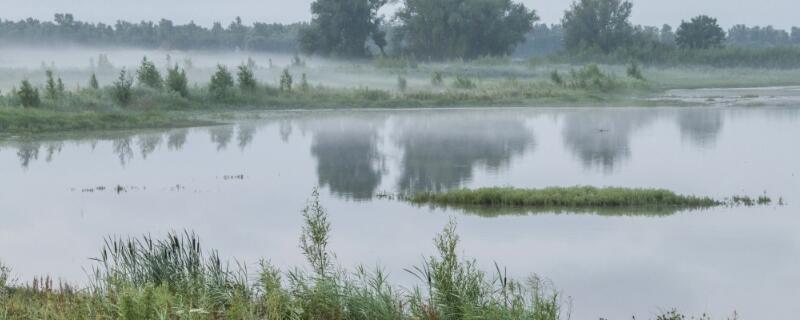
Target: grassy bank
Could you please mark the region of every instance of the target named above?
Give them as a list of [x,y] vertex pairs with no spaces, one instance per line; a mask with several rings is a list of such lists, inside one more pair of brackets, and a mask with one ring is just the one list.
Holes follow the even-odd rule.
[[124,111],[110,112],[88,111],[61,111],[9,108],[0,108],[0,135],[7,134],[27,134],[49,132],[76,131],[133,129],[146,128],[167,128],[196,126],[213,124],[207,121],[193,120],[183,117],[162,112],[128,112]]
[[487,188],[472,190],[464,189],[435,193],[437,192],[418,193],[409,197],[409,201],[419,204],[432,204],[450,206],[502,208],[645,208],[702,208],[723,205],[724,202],[709,198],[679,195],[668,190],[582,187],[571,187],[565,188],[554,187],[542,189],[492,188]]

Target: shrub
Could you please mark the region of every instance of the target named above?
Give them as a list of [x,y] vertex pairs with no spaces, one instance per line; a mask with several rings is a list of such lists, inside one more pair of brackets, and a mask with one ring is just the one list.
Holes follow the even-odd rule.
[[292,90],[293,80],[292,76],[289,71],[288,69],[284,69],[281,75],[280,80],[280,85],[279,87],[281,91],[284,91],[289,92]]
[[617,85],[616,81],[602,71],[598,65],[594,64],[591,64],[578,70],[571,70],[570,75],[570,81],[567,85],[572,88],[578,89],[597,90],[606,92],[614,89]]
[[209,91],[212,97],[218,100],[223,99],[227,97],[231,94],[231,89],[234,85],[232,76],[225,66],[221,65],[217,65],[217,71],[212,75],[211,80],[209,86]]
[[144,57],[139,68],[137,72],[137,77],[139,84],[148,87],[155,89],[159,89],[163,88],[163,81],[161,75],[157,69],[154,63],[150,61],[145,57]]
[[33,87],[28,80],[23,80],[21,83],[20,89],[16,91],[16,95],[23,107],[35,107],[39,106],[41,102],[38,89]]
[[180,96],[185,98],[188,97],[188,80],[186,74],[184,70],[175,65],[174,68],[168,69],[168,72],[166,82],[167,88],[168,90],[179,94]]
[[254,91],[257,87],[257,82],[253,73],[252,68],[247,65],[240,65],[238,68],[237,76],[240,90],[248,92]]
[[117,103],[124,106],[129,104],[131,100],[132,96],[132,92],[133,80],[131,76],[127,74],[126,70],[122,69],[118,78],[113,84],[112,92],[112,96]]

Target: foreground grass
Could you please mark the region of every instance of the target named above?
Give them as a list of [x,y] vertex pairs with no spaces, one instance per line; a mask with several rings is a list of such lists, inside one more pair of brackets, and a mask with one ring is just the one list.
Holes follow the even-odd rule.
[[581,187],[556,187],[541,189],[487,188],[472,190],[464,189],[441,192],[427,192],[414,194],[407,199],[413,203],[422,204],[426,203],[439,205],[458,206],[470,206],[512,208],[646,208],[702,208],[723,205],[724,202],[709,198],[679,195],[667,190],[649,189],[599,188],[585,186]]
[[[107,238],[92,270],[89,287],[76,288],[63,284],[55,285],[49,277],[36,279],[31,284],[17,285],[10,283],[10,270],[0,262],[0,319],[310,319],[364,319],[432,320],[445,319],[519,319],[546,320],[569,319],[570,310],[565,308],[561,295],[547,282],[532,274],[525,282],[509,278],[505,270],[496,265],[496,273],[490,274],[479,270],[475,260],[461,258],[456,223],[451,221],[433,240],[438,254],[424,259],[420,265],[406,269],[420,281],[409,289],[391,284],[386,273],[378,268],[371,270],[361,266],[349,271],[339,266],[332,251],[328,248],[331,226],[316,189],[303,213],[304,223],[299,246],[307,260],[307,266],[281,271],[265,260],[260,262],[255,278],[241,265],[234,269],[222,261],[216,251],[203,251],[199,237],[193,233],[169,234],[164,240],[147,236],[140,238]],[[674,310],[654,318],[658,320],[681,320],[690,319]],[[710,320],[706,315],[697,319]]]
[[194,120],[168,114],[164,112],[134,112],[118,111],[114,112],[92,111],[74,111],[76,112],[11,108],[0,108],[0,134],[20,134],[65,131],[113,130],[147,128],[166,128],[194,126],[211,124],[211,122]]
[[458,257],[459,238],[454,223],[450,223],[434,240],[438,255],[424,259],[421,265],[408,269],[421,281],[411,289],[402,289],[391,284],[383,270],[358,267],[352,272],[338,266],[328,244],[331,227],[316,192],[303,214],[305,221],[300,246],[308,262],[306,267],[283,272],[265,261],[261,262],[256,280],[252,281],[245,269],[230,270],[215,251],[203,253],[198,237],[192,233],[172,234],[162,240],[145,237],[138,239],[108,239],[97,261],[89,287],[80,289],[63,286],[56,288],[49,279],[41,279],[28,286],[7,288],[6,277],[0,278],[0,318],[9,319],[334,319],[559,319],[561,315],[560,295],[535,276],[524,282],[511,279],[498,267],[497,274],[492,276],[478,269],[475,261]]

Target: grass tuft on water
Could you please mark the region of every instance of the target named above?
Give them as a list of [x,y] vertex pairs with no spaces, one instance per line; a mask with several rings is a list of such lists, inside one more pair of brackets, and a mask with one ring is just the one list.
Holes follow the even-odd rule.
[[479,206],[484,207],[529,208],[642,208],[664,208],[669,207],[692,208],[703,208],[724,205],[725,203],[711,198],[680,195],[668,190],[656,189],[600,188],[586,186],[556,187],[540,189],[522,189],[509,187],[485,188],[472,190],[464,189],[441,192],[424,192],[415,194],[407,198],[411,203],[469,207]]

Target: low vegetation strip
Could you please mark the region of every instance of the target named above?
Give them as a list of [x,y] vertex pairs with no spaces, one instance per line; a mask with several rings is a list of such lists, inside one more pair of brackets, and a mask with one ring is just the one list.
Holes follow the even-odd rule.
[[427,203],[431,204],[457,206],[511,207],[530,208],[613,208],[636,207],[672,207],[697,208],[718,206],[726,203],[711,198],[679,195],[671,191],[658,189],[599,188],[586,186],[576,187],[555,187],[540,189],[522,189],[507,187],[498,188],[464,189],[441,192],[427,192],[414,194],[407,199],[411,202],[421,204]]
[[185,127],[211,124],[211,122],[194,120],[169,115],[162,112],[127,112],[123,111],[115,112],[84,111],[76,112],[62,112],[58,111],[8,108],[0,108],[0,134],[24,134],[62,131],[115,130],[119,129]]

